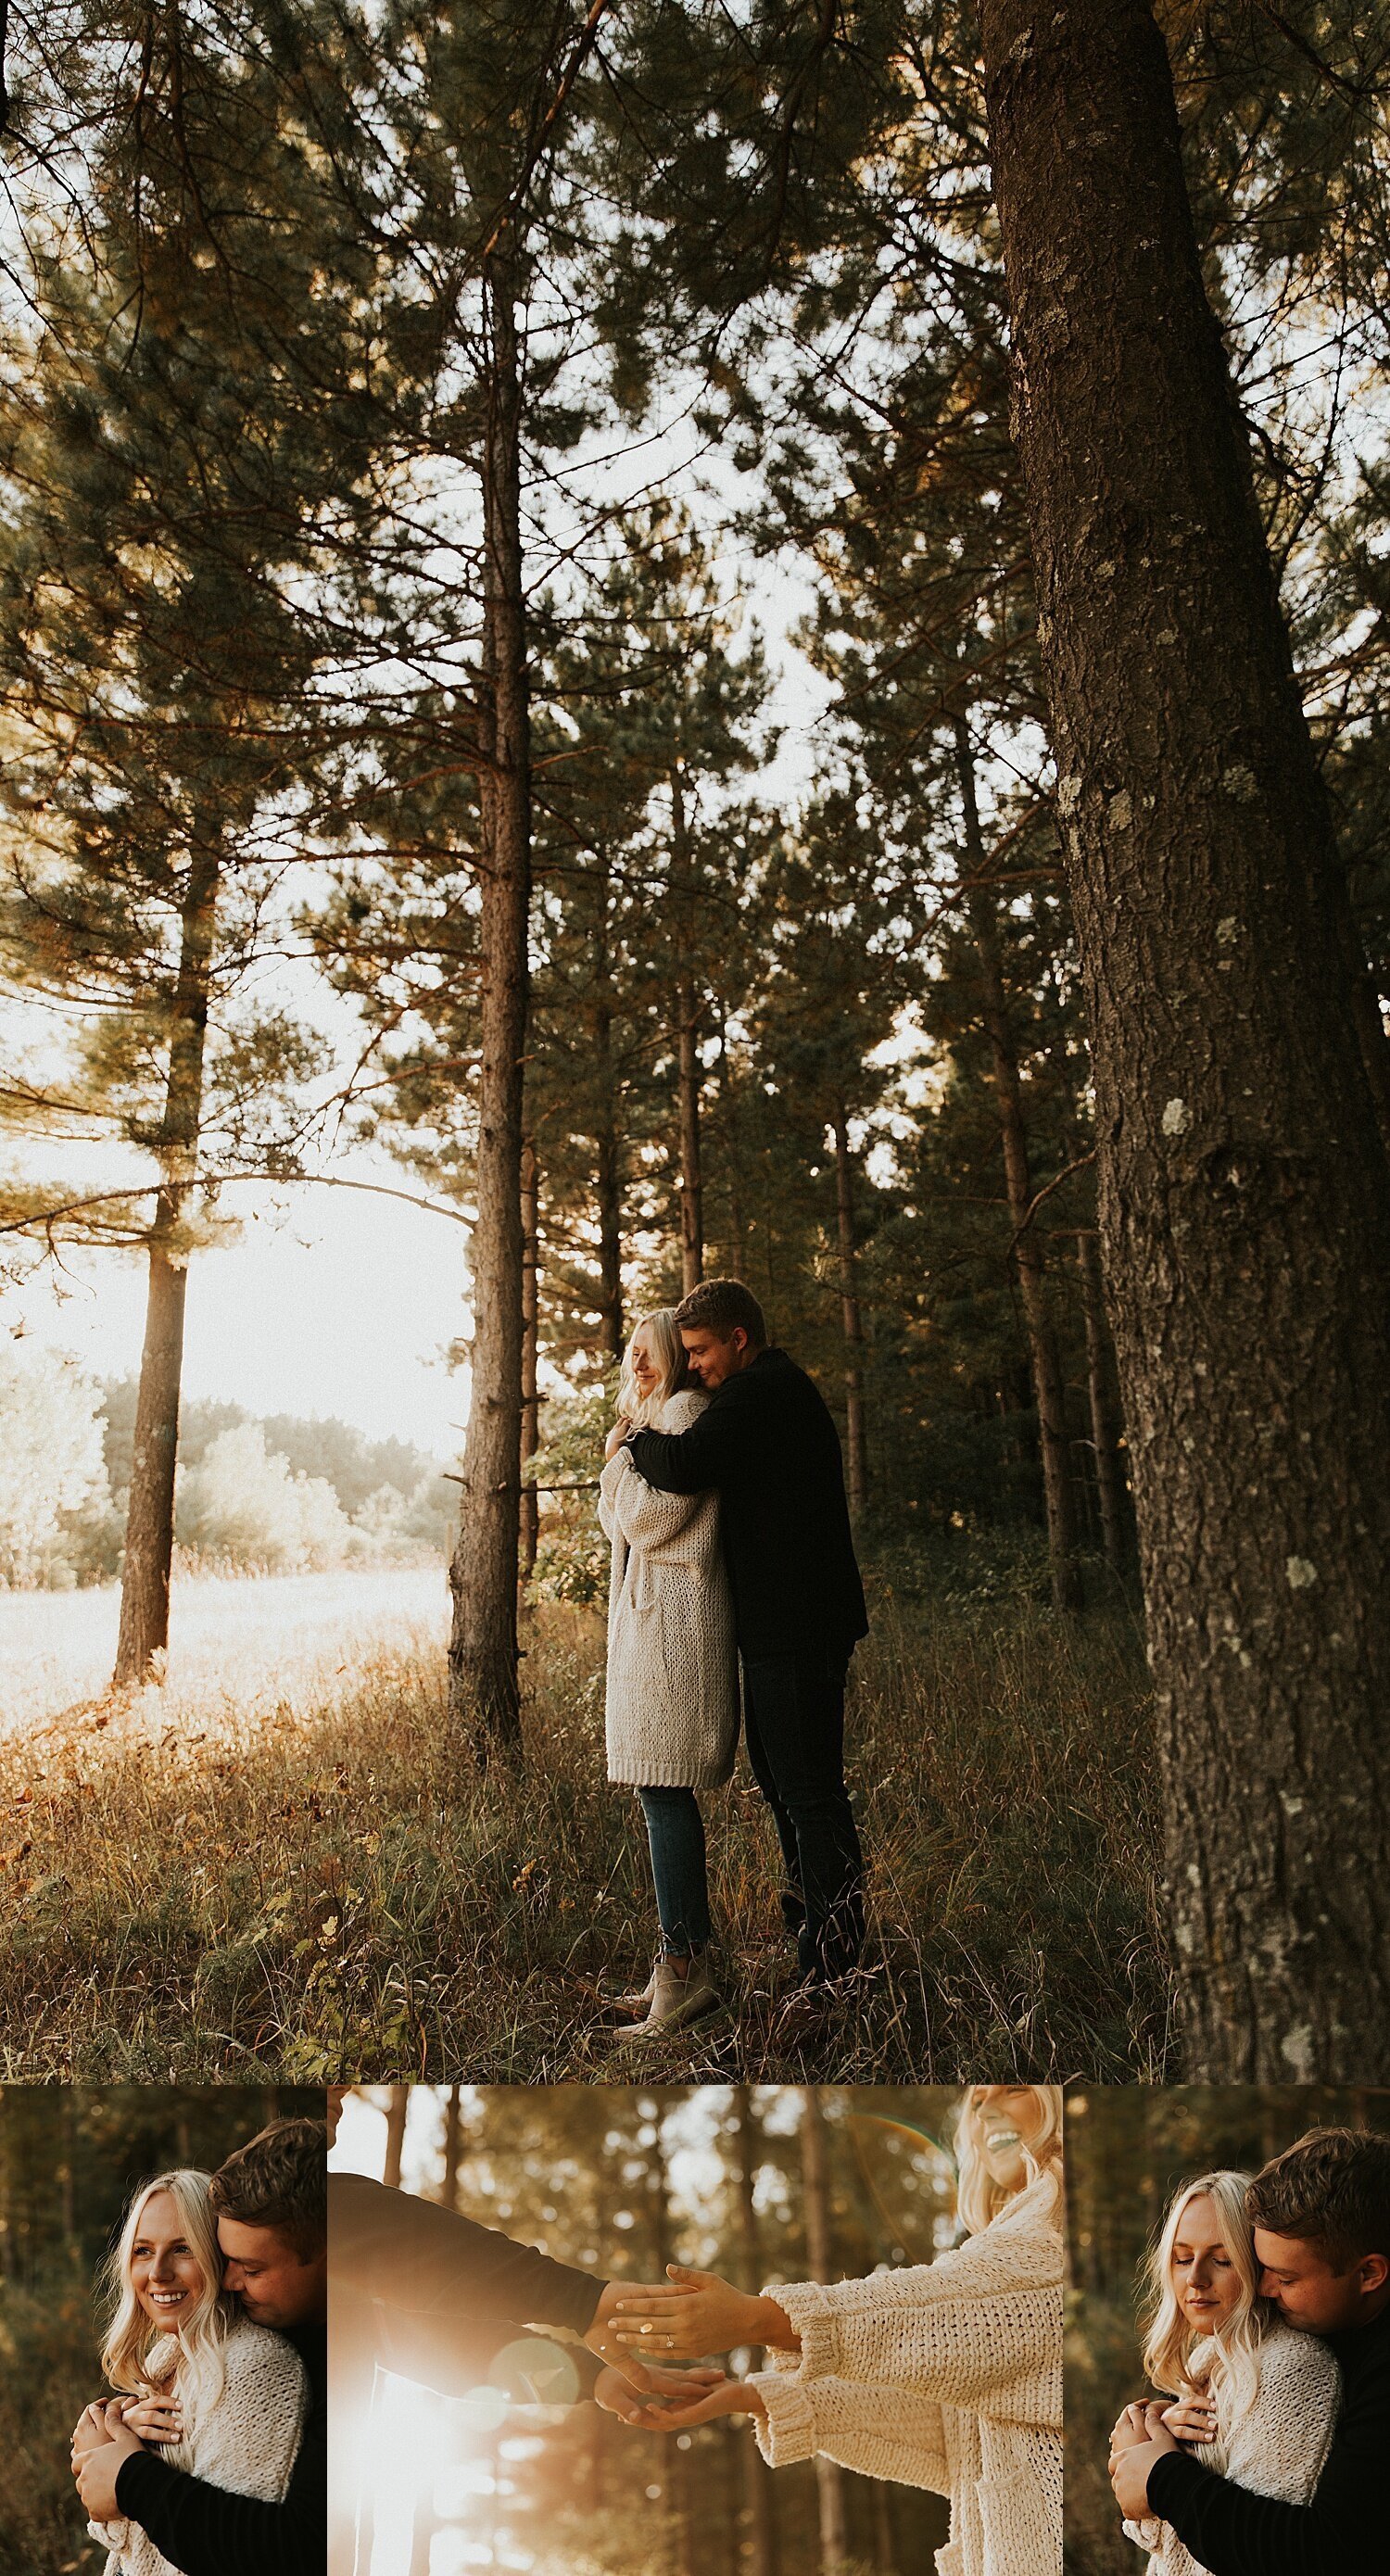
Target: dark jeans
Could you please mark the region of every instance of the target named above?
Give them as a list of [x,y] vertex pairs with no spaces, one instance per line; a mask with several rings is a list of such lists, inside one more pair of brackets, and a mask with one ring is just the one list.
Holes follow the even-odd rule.
[[641,1787],[638,1791],[647,1827],[664,1954],[680,1957],[705,1947],[710,1937],[704,1828],[696,1795],[689,1787]]
[[863,1938],[862,1855],[843,1775],[844,1698],[849,1651],[825,1651],[743,1660],[745,1728],[751,1766],[776,1820],[787,1876],[781,1904],[788,1929],[796,1936],[802,1971],[816,1980],[838,1977],[856,1964]]

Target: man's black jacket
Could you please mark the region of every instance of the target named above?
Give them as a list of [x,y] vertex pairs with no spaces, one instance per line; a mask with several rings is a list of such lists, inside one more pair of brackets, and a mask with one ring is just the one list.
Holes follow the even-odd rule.
[[169,2465],[155,2451],[144,2451],[123,2461],[115,2485],[120,2514],[139,2524],[167,2560],[185,2576],[322,2576],[326,2544],[326,2360],[324,2327],[317,2325],[296,2329],[287,2335],[303,2362],[309,2383],[309,2404],[301,2443],[284,2500],[274,2503],[238,2496]]
[[551,2346],[523,2334],[525,2325],[550,2325],[583,2334],[593,2320],[605,2283],[441,2207],[356,2175],[329,2174],[329,2265],[332,2576],[348,2576],[355,2563],[358,2490],[368,2442],[372,2386],[379,2367],[449,2395],[461,2395],[493,2377],[500,2353],[507,2352],[506,2381],[515,2393],[558,2403],[588,2393],[602,2365],[583,2348]]
[[1386,2565],[1385,2462],[1390,2450],[1390,2312],[1388,2308],[1370,2325],[1326,2337],[1343,2374],[1343,2401],[1327,2461],[1311,2503],[1302,2506],[1262,2497],[1219,2477],[1188,2453],[1166,2454],[1155,2463],[1148,2480],[1149,2509],[1171,2525],[1194,2558],[1213,2576],[1359,2576]]
[[679,1494],[715,1489],[720,1497],[721,1540],[732,1586],[739,1648],[748,1659],[820,1650],[845,1651],[868,1630],[865,1601],[851,1536],[839,1439],[832,1417],[812,1380],[780,1349],[770,1348],[716,1389],[699,1419],[679,1435],[640,1429],[626,1443],[634,1464],[650,1486]]

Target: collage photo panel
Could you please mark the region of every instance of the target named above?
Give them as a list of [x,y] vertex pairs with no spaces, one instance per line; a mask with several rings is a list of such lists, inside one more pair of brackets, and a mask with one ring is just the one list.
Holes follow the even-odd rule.
[[1385,2576],[1390,2341],[1390,0],[43,0],[0,0],[0,2576]]

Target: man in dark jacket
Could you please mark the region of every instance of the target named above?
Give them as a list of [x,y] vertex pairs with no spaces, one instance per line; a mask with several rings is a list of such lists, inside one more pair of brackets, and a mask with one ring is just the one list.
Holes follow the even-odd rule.
[[744,1718],[751,1767],[775,1818],[787,1873],[782,1911],[797,1942],[803,1981],[814,2002],[856,1964],[863,1937],[863,1862],[843,1772],[844,1697],[849,1658],[869,1625],[849,1524],[838,1432],[818,1389],[784,1351],[768,1345],[762,1308],[738,1280],[712,1280],[692,1291],[675,1310],[692,1376],[712,1398],[698,1421],[682,1434],[618,1428],[637,1470],[656,1490],[685,1494],[713,1488],[719,1494],[722,1548],[730,1577],[743,1678]]
[[[608,2333],[616,2300],[632,2286],[593,2277],[449,2209],[354,2174],[333,2172],[328,2178],[330,2365],[330,2576],[354,2576],[371,2563],[372,2396],[379,2371],[387,2371],[448,2396],[467,2396],[481,2385],[501,2390],[515,2402],[567,2405],[586,2397],[633,2426],[645,2422],[644,2404],[669,2396],[695,2397],[719,2380],[718,2371],[676,2372],[633,2361]],[[330,2128],[335,2134],[344,2088],[330,2088]],[[584,2342],[558,2341],[526,2329],[549,2325]]]
[[1384,2464],[1390,2440],[1390,2137],[1334,2128],[1310,2133],[1264,2168],[1246,2194],[1262,2291],[1290,2327],[1323,2335],[1342,2373],[1342,2400],[1328,2456],[1311,2501],[1300,2505],[1254,2493],[1218,2475],[1174,2441],[1156,2406],[1148,2410],[1149,2440],[1116,2453],[1111,2472],[1117,2499],[1127,2517],[1161,2516],[1210,2576],[1354,2576],[1385,2563]]

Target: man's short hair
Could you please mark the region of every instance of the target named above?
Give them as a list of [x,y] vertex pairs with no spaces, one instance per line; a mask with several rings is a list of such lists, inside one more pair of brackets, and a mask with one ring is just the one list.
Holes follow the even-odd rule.
[[751,1347],[762,1349],[767,1345],[767,1331],[762,1307],[749,1289],[737,1279],[711,1279],[703,1282],[683,1298],[674,1311],[677,1328],[710,1330],[719,1340],[729,1341],[736,1327],[744,1329]]
[[1347,2128],[1328,2128],[1309,2132],[1264,2167],[1247,2189],[1246,2206],[1251,2225],[1282,2236],[1315,2242],[1333,2271],[1346,2271],[1362,2256],[1375,2252],[1390,2258],[1390,2136]]
[[215,2214],[245,2225],[272,2228],[288,2242],[302,2264],[322,2254],[326,2241],[327,2124],[303,2118],[290,2118],[272,2124],[230,2155],[211,2178],[210,2199]]

